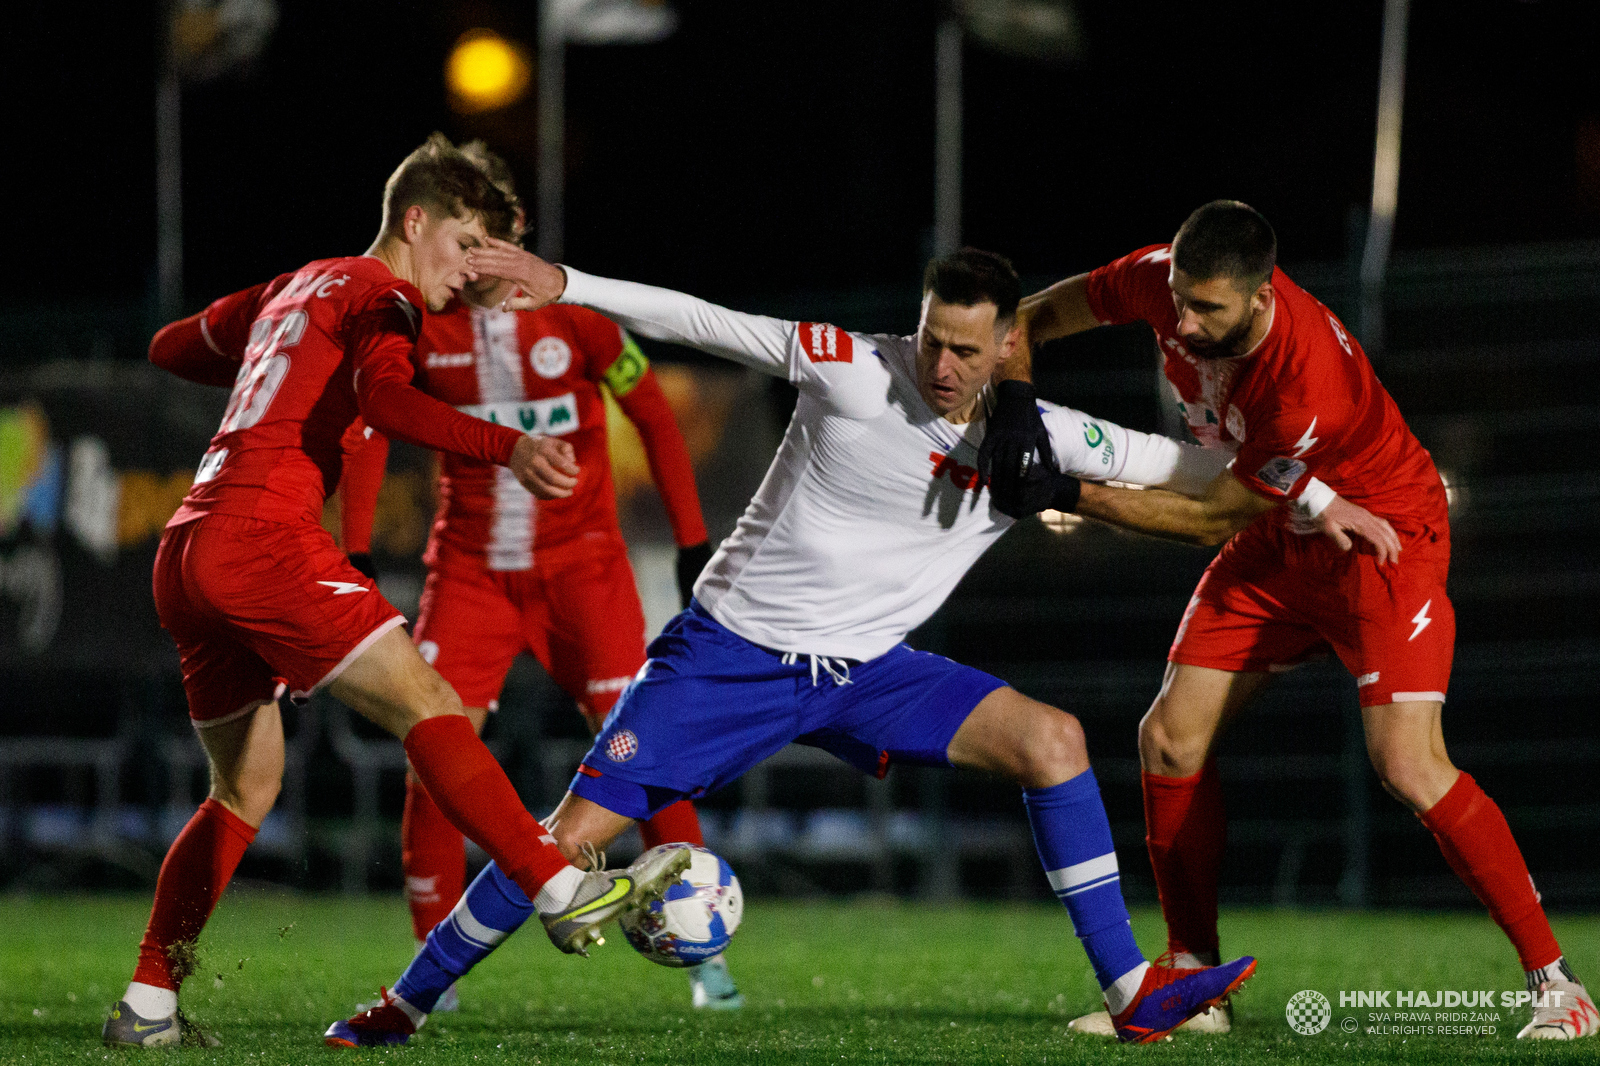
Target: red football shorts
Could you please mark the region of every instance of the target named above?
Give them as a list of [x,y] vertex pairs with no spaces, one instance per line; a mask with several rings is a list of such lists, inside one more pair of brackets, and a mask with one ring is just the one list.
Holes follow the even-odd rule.
[[495,709],[504,679],[516,654],[529,649],[561,687],[591,713],[605,713],[645,661],[645,620],[621,535],[575,541],[535,552],[533,568],[519,571],[488,571],[481,561],[444,550],[429,572],[413,636],[421,653],[456,690],[465,705]]
[[237,718],[249,704],[279,695],[285,690],[298,702],[329,683],[385,632],[404,623],[404,617],[380,595],[372,582],[354,569],[323,527],[308,522],[287,524],[214,513],[165,530],[154,565],[153,588],[158,615],[178,647],[191,718],[200,726],[215,725]]
[[1333,650],[1356,679],[1362,707],[1399,702],[1445,700],[1453,659],[1455,617],[1446,589],[1450,546],[1448,528],[1403,532],[1400,562],[1379,568],[1373,556],[1354,549],[1342,553],[1323,535],[1297,535],[1278,522],[1264,518],[1232,538],[1206,570],[1188,606],[1168,656],[1171,662],[1237,672],[1278,671]]

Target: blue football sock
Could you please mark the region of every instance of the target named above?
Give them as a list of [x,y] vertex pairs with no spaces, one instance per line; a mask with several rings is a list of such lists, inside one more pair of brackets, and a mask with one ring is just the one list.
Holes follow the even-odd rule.
[[534,907],[523,891],[492,862],[476,877],[452,912],[430,932],[424,946],[395,985],[394,992],[421,1012],[432,1012],[440,996],[457,980],[491,952],[534,913]]
[[1038,852],[1053,890],[1066,908],[1103,990],[1145,961],[1135,941],[1120,888],[1120,879],[1109,824],[1093,771],[1089,770],[1050,789],[1024,789],[1024,799]]

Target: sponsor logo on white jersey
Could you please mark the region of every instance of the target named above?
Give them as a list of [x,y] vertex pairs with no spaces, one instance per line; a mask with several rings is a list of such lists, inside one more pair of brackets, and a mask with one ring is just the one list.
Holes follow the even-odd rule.
[[573,432],[580,427],[575,394],[567,393],[550,399],[515,402],[503,402],[458,406],[458,410],[474,417],[527,432],[548,435],[561,435]]
[[985,483],[976,468],[957,463],[947,455],[935,451],[928,454],[933,466],[931,477],[935,481],[947,476],[955,486],[963,491],[976,487],[981,490]]
[[830,324],[803,322],[798,327],[797,336],[803,350],[811,362],[834,362],[851,363],[853,359],[853,341],[848,333]]
[[424,363],[427,369],[443,369],[467,367],[473,365],[476,356],[473,352],[455,353],[445,353],[433,352],[426,355]]
[[572,351],[568,344],[559,337],[542,337],[532,347],[529,354],[529,361],[536,373],[547,379],[557,379],[567,372],[572,363]]

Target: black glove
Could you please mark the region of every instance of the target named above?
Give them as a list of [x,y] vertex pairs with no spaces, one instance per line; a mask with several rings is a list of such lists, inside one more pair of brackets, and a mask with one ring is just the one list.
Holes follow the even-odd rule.
[[1053,450],[1038,408],[1033,383],[1024,381],[1003,381],[996,388],[996,406],[988,417],[983,441],[978,452],[978,471],[986,481],[997,504],[1004,513],[1012,513],[998,501],[1019,499],[1028,478],[1045,475],[1054,470]]
[[692,597],[694,586],[700,574],[712,557],[713,550],[708,541],[695,545],[677,548],[676,561],[676,577],[682,607],[687,608]]
[[991,487],[991,500],[996,509],[1015,519],[1021,519],[1047,509],[1070,513],[1076,510],[1081,490],[1081,483],[1077,477],[1051,469],[1045,470],[1034,470],[1025,478],[1016,479],[1003,491],[995,487]]
[[348,553],[348,559],[351,565],[366,577],[374,581],[377,579],[377,572],[371,554],[364,552]]

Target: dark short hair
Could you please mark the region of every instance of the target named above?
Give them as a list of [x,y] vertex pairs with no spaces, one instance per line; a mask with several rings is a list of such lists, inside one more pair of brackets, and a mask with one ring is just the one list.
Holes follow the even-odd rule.
[[484,218],[486,225],[491,218],[509,210],[507,196],[484,170],[440,133],[436,132],[402,161],[386,182],[383,200],[383,230],[389,233],[398,232],[405,213],[411,206],[420,205],[431,214],[462,218],[477,215]]
[[516,191],[513,174],[505,159],[492,151],[480,140],[474,140],[461,146],[461,152],[487,175],[492,183],[499,188],[504,195],[506,202],[503,210],[484,212],[485,230],[492,236],[509,241],[517,241],[522,235],[523,204]]
[[1277,245],[1274,231],[1264,216],[1244,203],[1230,200],[1216,200],[1199,207],[1183,223],[1173,241],[1173,264],[1199,282],[1220,277],[1232,279],[1243,291],[1252,291],[1271,277],[1275,265]]
[[954,253],[933,260],[927,265],[923,280],[923,295],[931,293],[944,302],[965,306],[974,306],[986,302],[996,305],[996,325],[1014,320],[1020,300],[1020,283],[1016,272],[1009,260],[998,254],[966,246]]

